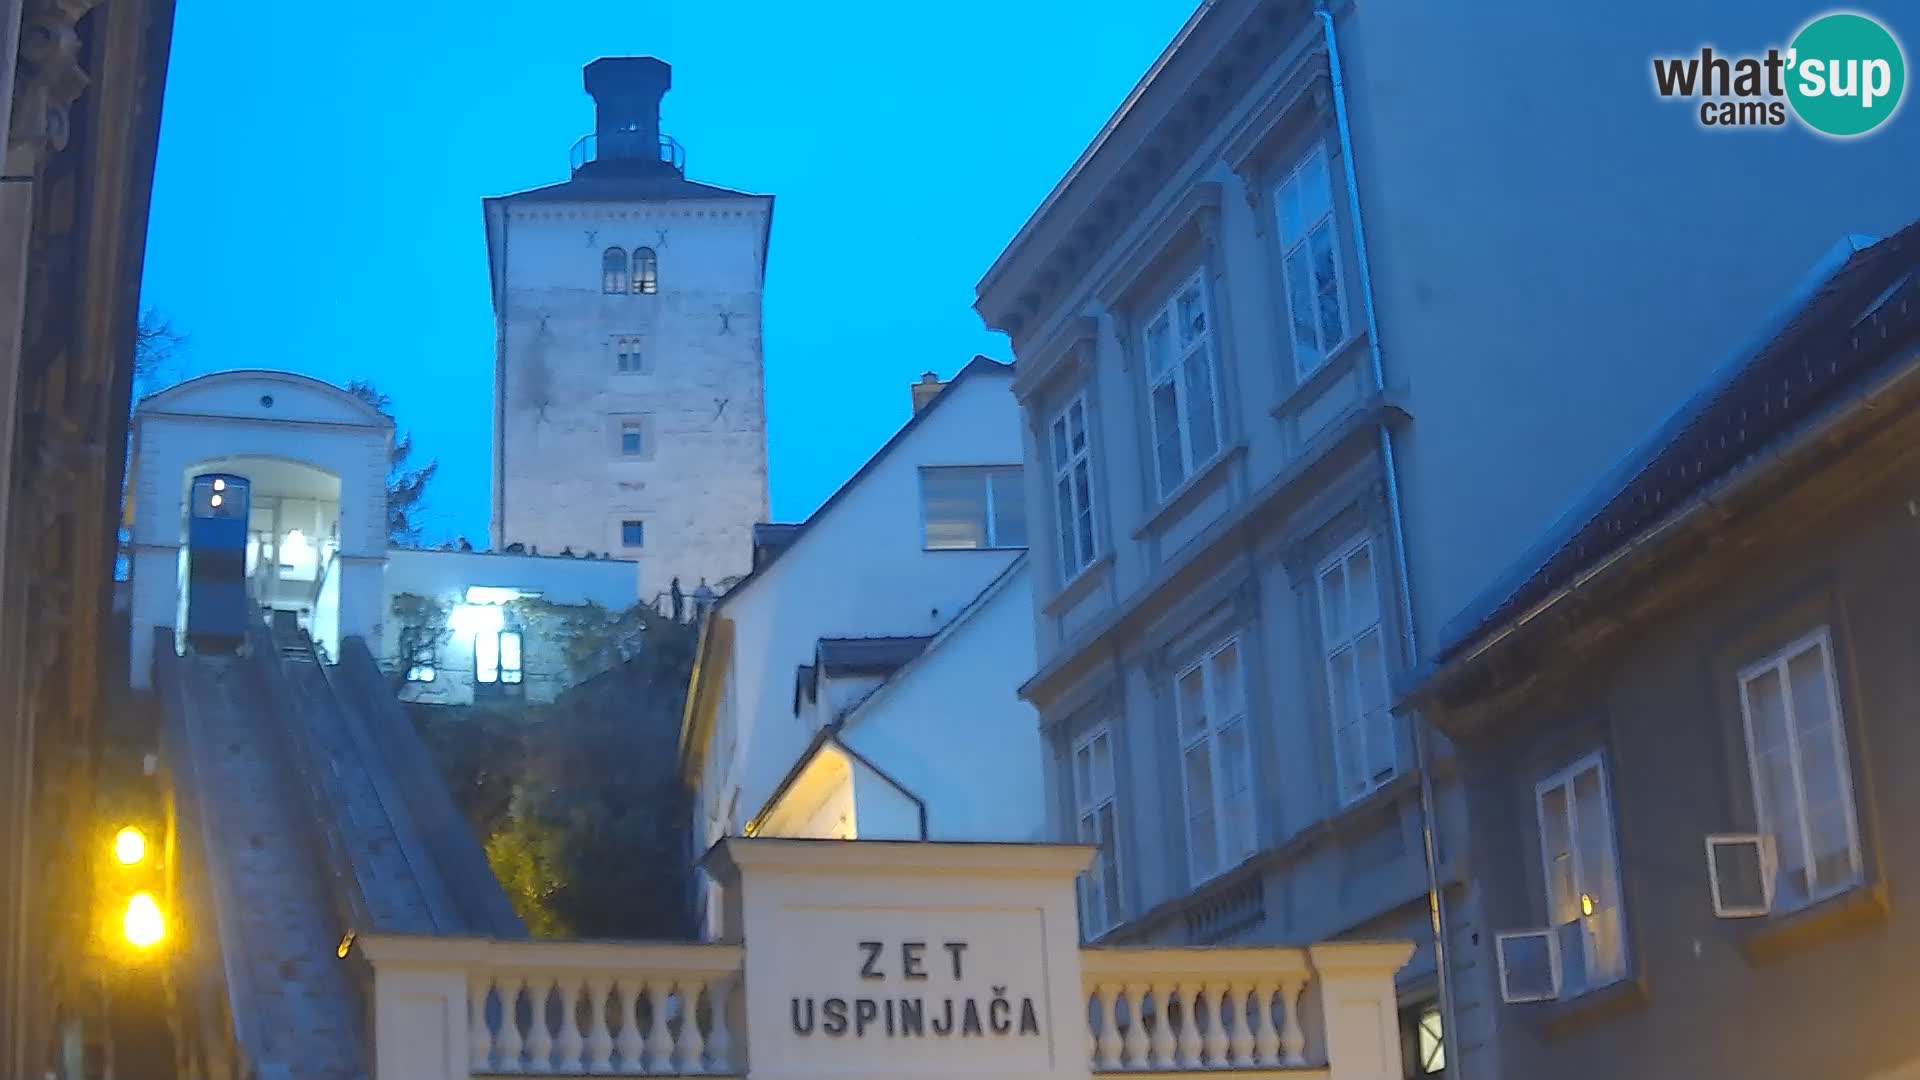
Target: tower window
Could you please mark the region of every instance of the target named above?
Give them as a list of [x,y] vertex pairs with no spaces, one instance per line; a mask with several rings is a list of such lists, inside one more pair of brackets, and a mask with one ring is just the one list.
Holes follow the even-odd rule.
[[620,451],[622,455],[636,457],[643,453],[642,423],[636,420],[622,422],[620,430]]
[[644,526],[642,521],[636,520],[623,520],[621,528],[622,546],[630,548],[639,548],[643,546],[644,536]]
[[614,338],[614,349],[617,371],[623,373],[637,373],[644,370],[643,365],[642,337],[637,336],[621,335]]
[[632,268],[632,293],[653,295],[657,290],[657,257],[651,248],[643,247],[635,250]]
[[625,292],[628,268],[628,259],[625,250],[619,247],[608,247],[603,254],[603,293],[614,294]]

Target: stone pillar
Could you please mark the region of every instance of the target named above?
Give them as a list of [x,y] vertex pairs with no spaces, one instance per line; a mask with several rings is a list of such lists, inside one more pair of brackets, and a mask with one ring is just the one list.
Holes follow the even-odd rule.
[[425,938],[417,945],[421,960],[432,958],[441,963],[409,965],[415,942],[398,941],[375,958],[369,1014],[372,1019],[371,1075],[378,1080],[466,1080],[470,1076],[469,1001],[466,970],[443,962],[449,946]]
[[[739,905],[744,937],[745,1033],[734,1032],[753,1080],[832,1080],[855,1076],[945,1080],[991,1075],[1031,1080],[1089,1080],[1089,1035],[1073,881],[1091,860],[1091,849],[1073,846],[728,838],[708,856],[707,866]],[[951,1038],[938,1034],[951,1016]]]
[[1402,1074],[1401,1049],[1394,975],[1410,960],[1414,946],[1408,942],[1385,943],[1333,943],[1310,946],[1308,952],[1318,989],[1324,1024],[1324,1047],[1331,1080],[1397,1080]]

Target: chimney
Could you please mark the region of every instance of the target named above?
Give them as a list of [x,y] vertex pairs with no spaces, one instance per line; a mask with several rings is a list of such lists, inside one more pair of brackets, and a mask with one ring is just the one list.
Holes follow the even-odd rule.
[[606,168],[632,172],[679,168],[674,155],[663,155],[660,122],[660,101],[671,85],[671,66],[655,57],[610,57],[595,60],[584,68],[584,86],[596,103],[595,132],[597,147],[593,162]]
[[924,372],[918,382],[911,385],[913,412],[917,414],[946,386],[933,371]]

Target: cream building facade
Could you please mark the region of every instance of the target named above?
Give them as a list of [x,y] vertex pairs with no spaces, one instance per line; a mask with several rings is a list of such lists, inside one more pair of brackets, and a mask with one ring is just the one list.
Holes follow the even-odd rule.
[[688,594],[704,581],[717,590],[748,572],[753,525],[768,518],[762,342],[762,296],[773,199],[686,180],[683,151],[659,126],[659,104],[670,83],[670,68],[654,58],[607,58],[586,67],[586,86],[597,102],[596,132],[576,144],[569,181],[484,201],[496,340],[492,531],[496,551],[520,543],[541,553],[609,554],[638,563],[641,599],[653,600],[678,578]]

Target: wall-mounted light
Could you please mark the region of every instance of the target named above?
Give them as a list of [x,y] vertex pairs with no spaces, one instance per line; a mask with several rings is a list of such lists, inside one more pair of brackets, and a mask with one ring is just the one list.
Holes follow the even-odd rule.
[[527,594],[516,588],[474,585],[466,588],[465,599],[468,604],[479,605],[495,605],[507,603],[520,599]]
[[455,606],[449,614],[448,627],[459,634],[496,633],[504,626],[504,613],[502,608],[495,604],[483,604],[468,603]]

